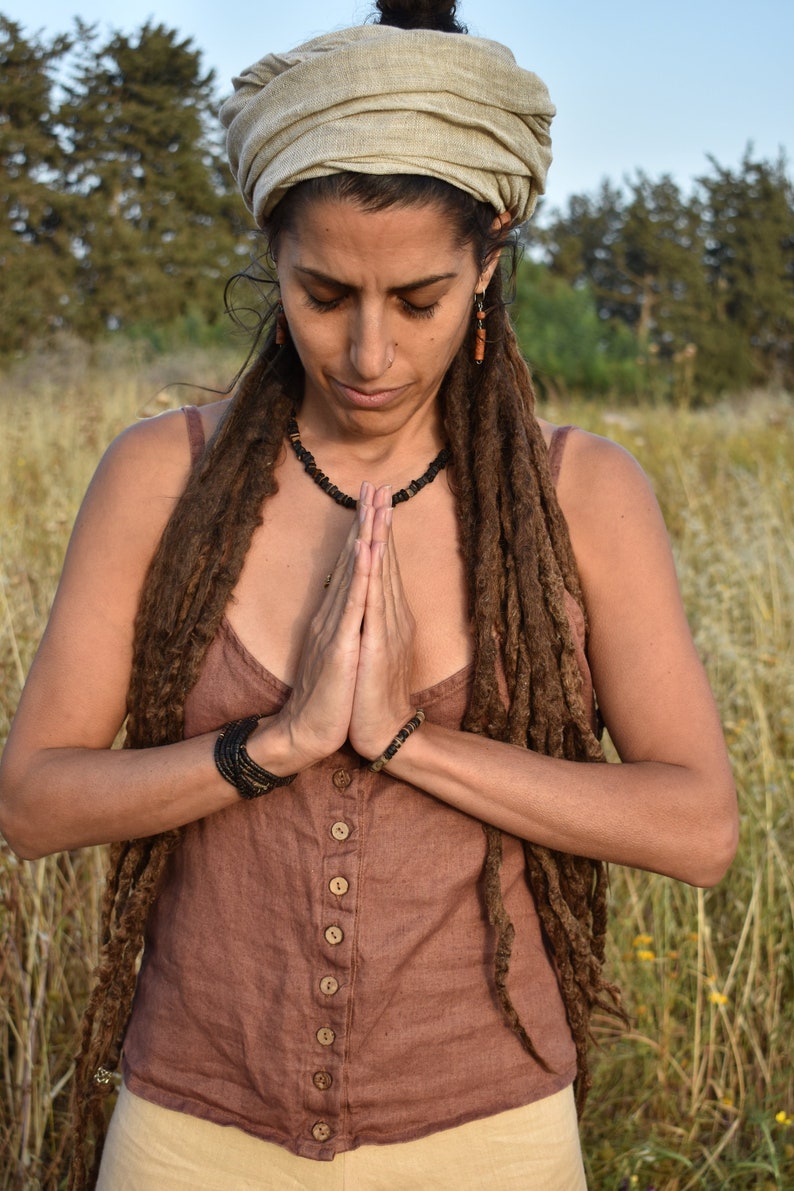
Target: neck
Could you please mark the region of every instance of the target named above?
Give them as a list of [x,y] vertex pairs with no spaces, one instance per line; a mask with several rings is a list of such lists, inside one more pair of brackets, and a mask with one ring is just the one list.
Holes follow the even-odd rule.
[[[341,488],[324,472],[311,452],[307,449],[300,436],[300,429],[295,418],[291,417],[288,422],[287,431],[289,440],[297,458],[310,478],[336,503],[346,508],[357,508],[357,498]],[[445,446],[434,457],[421,474],[416,476],[407,484],[396,489],[392,486],[392,507],[406,502],[435,480],[436,476],[446,467],[450,457],[449,449]]]
[[347,470],[354,468],[368,475],[384,472],[384,483],[394,478],[390,473],[421,464],[420,470],[445,445],[446,437],[437,401],[430,406],[406,412],[402,410],[344,411],[329,409],[327,405],[313,402],[307,395],[296,414],[302,440],[307,448],[327,462],[324,471],[337,465]]

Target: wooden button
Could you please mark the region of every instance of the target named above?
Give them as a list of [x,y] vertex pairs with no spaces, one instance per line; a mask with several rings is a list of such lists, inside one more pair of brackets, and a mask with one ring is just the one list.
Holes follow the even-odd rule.
[[332,1135],[332,1131],[331,1127],[327,1122],[319,1121],[312,1128],[312,1135],[316,1141],[321,1142],[328,1141]]
[[329,975],[322,978],[320,982],[320,989],[323,994],[327,996],[332,996],[339,990],[339,984],[336,978],[330,975]]
[[349,837],[350,831],[349,825],[343,821],[338,821],[332,824],[331,831],[332,837],[338,841],[344,841]]
[[336,925],[331,925],[325,929],[324,934],[326,941],[331,945],[335,946],[340,944],[344,938],[344,934],[341,928]]
[[314,1072],[313,1079],[314,1085],[320,1090],[326,1091],[331,1087],[333,1080],[331,1074],[324,1070]]
[[349,889],[349,882],[343,877],[339,876],[331,879],[329,886],[330,891],[337,896],[341,896],[347,893]]
[[344,790],[350,785],[352,778],[349,772],[343,769],[339,769],[333,773],[332,781],[335,787],[340,790]]
[[316,1035],[317,1041],[323,1046],[331,1046],[335,1040],[335,1032],[329,1027],[322,1027],[316,1031]]

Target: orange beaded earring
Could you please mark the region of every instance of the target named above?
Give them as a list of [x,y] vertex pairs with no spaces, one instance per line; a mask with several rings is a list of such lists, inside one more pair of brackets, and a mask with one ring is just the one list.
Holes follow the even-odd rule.
[[484,292],[474,294],[476,324],[475,333],[474,362],[481,366],[485,358],[486,339],[484,299]]
[[279,301],[277,311],[275,339],[275,345],[281,347],[286,343],[288,335],[288,325],[281,300]]

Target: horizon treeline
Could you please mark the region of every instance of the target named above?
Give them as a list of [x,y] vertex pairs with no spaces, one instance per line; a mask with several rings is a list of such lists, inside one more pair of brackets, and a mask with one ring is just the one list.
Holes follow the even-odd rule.
[[[189,38],[150,20],[132,35],[116,31],[104,36],[78,19],[71,31],[44,38],[0,14],[0,357],[29,352],[64,334],[91,341],[111,333],[148,336],[155,345],[175,336],[225,336],[224,284],[262,250],[224,161],[214,76]],[[572,195],[564,209],[543,208],[523,233],[524,259],[519,263],[512,311],[519,338],[542,386],[554,393],[573,391],[629,396],[641,393],[688,402],[756,386],[794,389],[794,190],[782,151],[778,161],[758,160],[749,145],[737,167],[725,167],[713,158],[687,194],[667,174],[656,180],[639,171],[621,187],[605,180],[596,195]]]

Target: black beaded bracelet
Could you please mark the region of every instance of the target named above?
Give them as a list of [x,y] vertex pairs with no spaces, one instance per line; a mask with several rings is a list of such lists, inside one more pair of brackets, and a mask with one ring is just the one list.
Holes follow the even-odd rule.
[[417,709],[414,715],[397,734],[384,752],[368,766],[371,771],[377,773],[390,761],[412,733],[423,723],[426,717],[423,709]]
[[245,747],[245,743],[261,717],[256,714],[243,719],[232,721],[222,727],[215,742],[214,755],[216,767],[225,780],[235,786],[242,798],[249,800],[263,795],[278,787],[289,785],[297,775],[293,774],[280,777],[267,771],[252,760]]

